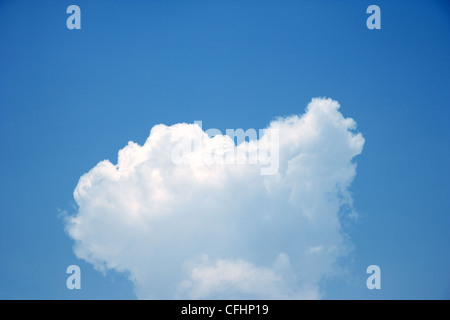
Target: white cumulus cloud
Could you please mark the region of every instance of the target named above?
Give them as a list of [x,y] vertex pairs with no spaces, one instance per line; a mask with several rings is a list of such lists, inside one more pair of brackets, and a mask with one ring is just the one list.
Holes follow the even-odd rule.
[[[352,199],[348,189],[357,172],[354,157],[361,153],[364,142],[362,134],[354,132],[356,125],[354,119],[342,117],[337,101],[316,98],[311,101],[303,115],[277,119],[271,122],[267,129],[279,132],[279,158],[278,171],[272,175],[261,175],[261,163],[222,163],[200,160],[211,150],[219,151],[228,148],[259,148],[268,143],[267,136],[261,136],[259,141],[244,142],[236,147],[227,136],[217,135],[211,138],[196,124],[157,125],[153,127],[147,140],[142,146],[132,142],[119,151],[117,165],[107,160],[102,161],[81,177],[74,191],[74,197],[78,206],[77,212],[68,218],[65,225],[68,235],[75,241],[74,250],[76,256],[105,271],[109,269],[127,273],[134,284],[136,296],[143,299],[202,298],[252,298],[275,299],[320,298],[323,293],[320,283],[333,272],[337,259],[347,254],[351,247],[338,219],[343,207],[352,208]],[[190,153],[186,161],[181,163],[173,160],[173,150],[184,141],[199,139],[205,142],[201,148]]]

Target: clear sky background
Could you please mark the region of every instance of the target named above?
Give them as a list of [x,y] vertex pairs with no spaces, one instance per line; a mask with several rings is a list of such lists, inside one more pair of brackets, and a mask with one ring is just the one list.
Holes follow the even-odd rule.
[[[301,113],[313,97],[330,97],[340,102],[342,115],[355,119],[366,141],[362,154],[357,157],[357,174],[351,188],[359,220],[345,227],[354,245],[354,251],[348,262],[350,275],[330,280],[324,285],[325,299],[450,299],[450,293],[450,184],[449,166],[450,160],[450,4],[446,1],[78,1],[0,1],[0,299],[104,299],[135,299],[132,285],[125,275],[109,271],[104,275],[73,255],[73,241],[65,233],[60,211],[75,212],[73,193],[79,177],[105,158],[117,162],[117,152],[131,140],[143,144],[154,124],[202,121],[204,128],[264,128],[273,117]],[[66,267],[77,263],[82,269],[82,291],[66,289]],[[366,289],[366,267],[373,263],[382,269],[382,290]],[[81,7],[81,30],[68,30],[66,9],[71,3]],[[371,3],[381,7],[381,30],[368,30],[366,9]]]

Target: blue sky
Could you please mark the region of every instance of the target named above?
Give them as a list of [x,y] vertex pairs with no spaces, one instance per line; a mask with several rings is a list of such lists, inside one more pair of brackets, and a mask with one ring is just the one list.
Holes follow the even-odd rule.
[[[329,97],[339,102],[343,116],[354,118],[365,140],[364,149],[357,159],[357,174],[350,188],[359,220],[344,226],[355,249],[345,262],[349,275],[323,280],[324,299],[450,299],[449,215],[450,111],[450,7],[446,1],[139,1],[80,1],[59,1],[0,1],[0,188],[0,299],[121,299],[135,299],[134,287],[125,274],[109,271],[104,275],[74,255],[72,239],[65,233],[60,211],[76,212],[73,193],[80,177],[105,158],[117,163],[117,152],[131,140],[143,145],[153,125],[203,121],[204,128],[263,128],[275,117],[302,113],[313,97]],[[78,264],[82,271],[82,290],[67,290],[65,269],[72,264]],[[382,290],[366,289],[366,267],[373,263],[382,269]],[[71,3],[81,7],[81,30],[68,30],[66,9]],[[381,30],[368,30],[366,8],[372,4],[381,6]]]

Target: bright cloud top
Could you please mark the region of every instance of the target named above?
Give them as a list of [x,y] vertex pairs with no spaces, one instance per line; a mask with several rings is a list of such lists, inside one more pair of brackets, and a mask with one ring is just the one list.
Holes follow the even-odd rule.
[[335,100],[318,98],[312,100],[303,115],[280,118],[270,123],[267,129],[277,129],[279,133],[279,171],[273,175],[260,175],[260,164],[236,164],[199,162],[194,155],[191,161],[176,164],[172,158],[173,149],[185,139],[204,139],[206,147],[220,150],[224,144],[229,147],[227,137],[218,135],[211,138],[196,124],[156,125],[143,146],[130,142],[119,152],[117,166],[105,159],[80,178],[74,194],[79,210],[65,222],[67,233],[75,242],[74,249],[76,256],[92,264],[99,270],[112,269],[127,273],[134,284],[138,298],[148,299],[193,298],[253,298],[258,299],[321,298],[320,281],[334,273],[333,269],[338,258],[346,255],[351,247],[341,228],[339,215],[343,207],[352,208],[352,199],[348,189],[357,172],[353,158],[362,152],[364,139],[360,133],[355,133],[356,124],[353,119],[343,117]]

